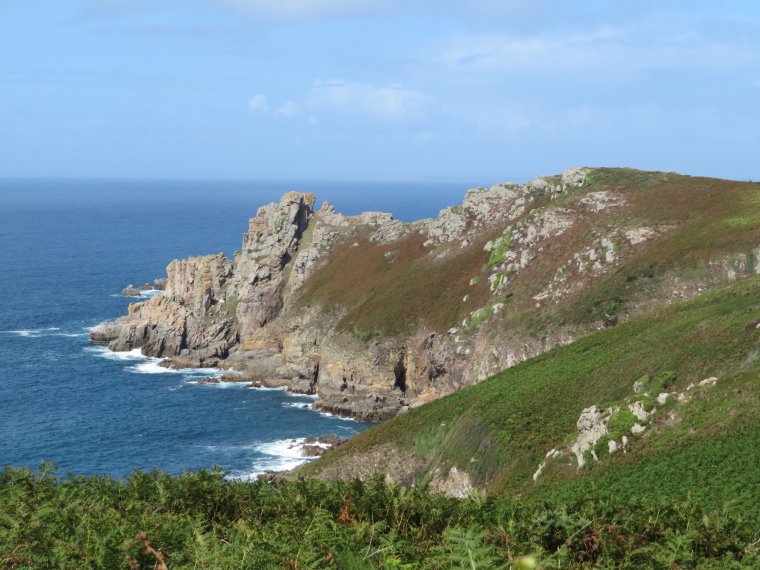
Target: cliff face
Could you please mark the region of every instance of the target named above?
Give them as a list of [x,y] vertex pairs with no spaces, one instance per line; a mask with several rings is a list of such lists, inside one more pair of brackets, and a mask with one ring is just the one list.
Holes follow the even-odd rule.
[[292,192],[259,209],[232,260],[221,254],[170,262],[166,290],[147,301],[130,305],[128,315],[95,328],[90,337],[116,351],[140,348],[147,355],[168,358],[171,365],[181,367],[219,366],[245,372],[263,383],[319,395],[315,408],[367,421],[379,421],[475,383],[500,370],[630,316],[758,271],[760,235],[751,218],[717,239],[708,231],[720,216],[734,216],[744,205],[733,209],[725,202],[747,194],[746,185],[666,174],[606,169],[571,169],[559,176],[469,190],[462,205],[445,208],[436,219],[404,224],[383,213],[369,212],[353,217],[342,216],[326,203],[315,212],[313,195]]

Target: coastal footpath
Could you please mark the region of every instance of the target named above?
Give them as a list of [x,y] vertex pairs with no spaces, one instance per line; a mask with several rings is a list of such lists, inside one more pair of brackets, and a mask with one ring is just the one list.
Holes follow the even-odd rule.
[[164,292],[130,305],[128,315],[93,328],[90,339],[118,352],[140,348],[144,355],[165,358],[163,365],[175,367],[219,367],[253,384],[318,395],[315,409],[364,421],[381,421],[476,383],[522,361],[655,308],[696,295],[760,271],[757,229],[723,221],[746,208],[747,183],[620,169],[571,168],[559,175],[468,190],[462,204],[444,209],[437,218],[402,224],[387,213],[371,212],[346,217],[325,201],[316,211],[314,195],[292,192],[258,210],[232,259],[221,253],[170,262]]

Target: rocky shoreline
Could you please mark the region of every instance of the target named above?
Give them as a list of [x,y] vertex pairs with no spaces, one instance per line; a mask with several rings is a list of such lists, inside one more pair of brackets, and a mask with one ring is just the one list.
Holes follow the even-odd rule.
[[[290,449],[300,448],[301,454],[304,458],[314,458],[322,456],[328,450],[341,445],[349,440],[339,437],[335,433],[327,436],[311,437],[306,437],[302,443],[295,439],[291,440],[291,444]],[[269,481],[288,478],[297,468],[288,470],[276,471],[267,470],[257,478]]]
[[[239,374],[237,382],[317,396],[313,409],[366,422],[384,421],[404,411],[476,383],[501,370],[633,315],[667,303],[676,290],[682,299],[738,277],[744,269],[739,267],[744,254],[714,260],[699,276],[663,275],[659,281],[636,280],[623,314],[620,301],[586,323],[561,323],[548,316],[607,278],[635,256],[676,228],[674,223],[654,225],[631,218],[628,226],[619,222],[636,203],[635,190],[624,186],[588,190],[589,169],[583,168],[519,184],[510,183],[468,190],[462,204],[442,210],[438,218],[402,224],[387,213],[367,212],[357,216],[341,216],[328,202],[316,211],[312,194],[286,193],[280,201],[259,208],[232,259],[221,253],[170,262],[164,291],[129,307],[127,316],[94,327],[90,339],[119,352],[138,348],[147,356],[163,358],[162,365],[178,368],[214,367]],[[373,325],[354,327],[353,311],[372,302],[374,285],[385,273],[397,271],[402,297],[416,295],[422,304],[431,293],[418,287],[411,275],[443,271],[441,267],[452,269],[430,284],[446,305],[431,307],[434,313],[449,311],[448,320],[433,326],[418,318],[391,334]],[[647,173],[665,179],[671,174]],[[309,291],[327,291],[321,297]]]

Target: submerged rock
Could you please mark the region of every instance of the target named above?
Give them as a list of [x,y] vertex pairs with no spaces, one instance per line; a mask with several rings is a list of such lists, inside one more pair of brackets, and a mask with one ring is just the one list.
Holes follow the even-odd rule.
[[209,377],[211,376],[200,379],[197,380],[196,383],[201,384],[218,384],[220,383],[220,379],[215,377]]

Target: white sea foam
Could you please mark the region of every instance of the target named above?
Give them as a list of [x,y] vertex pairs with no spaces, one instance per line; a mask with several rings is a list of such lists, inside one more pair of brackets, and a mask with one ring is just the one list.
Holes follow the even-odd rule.
[[161,290],[152,289],[148,290],[141,290],[140,292],[141,296],[151,297],[155,295],[164,292]]
[[319,415],[326,417],[343,421],[352,422],[356,422],[357,420],[353,418],[349,418],[340,416],[326,412],[322,411],[318,411]]
[[267,471],[283,471],[295,468],[314,459],[313,457],[304,457],[302,448],[305,438],[300,437],[293,439],[286,439],[253,445],[254,449],[265,456],[254,463],[251,471],[241,471],[229,473],[233,479],[254,479]]
[[221,376],[222,371],[214,368],[184,368],[180,369],[160,366],[159,363],[164,359],[151,357],[144,357],[147,361],[127,368],[129,371],[142,374],[157,374],[161,373],[184,374],[186,378],[193,378],[210,376],[215,377]]
[[315,394],[305,394],[294,392],[287,391],[287,395],[294,398],[306,398],[310,399],[315,400],[319,399],[319,396]]
[[[254,444],[252,448],[265,456],[254,463],[251,471],[234,471],[230,473],[229,478],[243,480],[254,479],[267,471],[280,471],[293,469],[316,458],[313,457],[304,457],[302,447],[305,442],[305,438],[293,438],[295,439],[278,440],[273,442]],[[310,445],[315,445],[325,448],[330,447],[326,444],[315,443]]]
[[312,409],[310,404],[305,402],[285,402],[287,403],[282,403],[282,407],[290,408],[305,409],[311,410]]
[[85,351],[93,353],[99,357],[111,360],[122,361],[128,361],[145,360],[149,357],[144,356],[139,348],[129,351],[117,352],[109,350],[106,346],[89,346],[84,348]]
[[274,387],[252,386],[251,385],[251,389],[262,391],[287,391],[287,386],[275,387]]
[[165,291],[160,290],[152,289],[150,290],[139,290],[139,295],[123,295],[119,293],[115,293],[110,295],[112,297],[125,298],[130,299],[141,300],[145,300],[154,296]]
[[45,336],[51,332],[61,330],[57,327],[49,327],[51,328],[38,329],[20,330],[0,331],[0,332],[10,334],[16,334],[20,336],[27,337],[34,337]]
[[[218,382],[212,382],[198,383],[199,377],[193,377],[187,376],[185,384],[192,384],[207,387],[223,389],[238,388],[243,388],[247,386],[247,382],[226,382],[222,381]],[[205,376],[210,376],[216,378],[220,378],[221,372],[217,370],[215,374],[208,374]]]
[[136,362],[125,369],[131,372],[142,374],[163,374],[167,373],[176,374],[184,374],[186,379],[197,379],[198,376],[212,376],[216,377],[221,376],[222,371],[214,368],[190,368],[180,369],[164,367],[159,365],[163,358],[144,356],[139,348],[128,351],[120,352],[111,351],[105,346],[90,346],[83,349],[93,353],[97,356],[111,360],[130,362]]
[[176,373],[182,372],[183,371],[160,366],[161,359],[157,358],[150,358],[146,357],[147,361],[127,367],[126,370],[136,373],[145,374],[153,374]]
[[260,452],[267,455],[287,459],[303,459],[302,445],[304,444],[306,438],[295,438],[291,439],[279,440],[272,442],[259,444],[254,448]]

